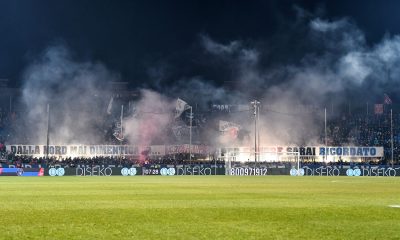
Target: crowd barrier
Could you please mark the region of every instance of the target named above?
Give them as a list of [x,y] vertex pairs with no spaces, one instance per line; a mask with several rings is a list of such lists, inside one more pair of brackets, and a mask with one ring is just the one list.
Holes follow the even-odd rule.
[[130,176],[153,175],[169,176],[180,175],[222,175],[245,176],[289,175],[294,176],[344,176],[359,177],[366,176],[395,177],[400,176],[400,165],[390,166],[346,166],[342,167],[332,166],[304,166],[299,169],[293,166],[275,168],[248,166],[246,165],[227,168],[223,165],[153,165],[142,167],[126,167],[104,166],[81,166],[72,168],[68,167],[32,168],[0,168],[0,176],[91,176]]
[[0,176],[43,176],[45,171],[45,168],[0,168]]
[[242,166],[236,166],[231,168],[227,171],[227,175],[239,175],[243,176],[250,175],[280,175],[303,176],[349,176],[353,177],[368,176],[393,177],[400,176],[400,165],[390,166],[320,166],[303,166],[298,169],[294,166],[287,166],[279,168],[256,167]]
[[152,175],[172,176],[173,175],[225,175],[225,167],[222,165],[153,165],[155,166],[137,167],[124,167],[92,166],[83,166],[75,168],[66,168],[58,167],[50,168],[46,169],[45,174],[47,176],[129,176]]

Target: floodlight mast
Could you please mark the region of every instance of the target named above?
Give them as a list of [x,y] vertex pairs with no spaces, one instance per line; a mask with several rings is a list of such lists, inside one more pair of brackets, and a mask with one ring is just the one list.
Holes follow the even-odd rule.
[[[324,142],[326,148],[327,146],[327,112],[325,107],[324,109]],[[325,163],[327,161],[327,157],[326,154],[323,158]]]
[[257,163],[258,151],[258,147],[257,134],[258,136],[257,130],[257,126],[258,122],[257,120],[259,112],[259,108],[260,102],[256,100],[255,100],[251,102],[252,105],[254,109],[253,115],[254,113],[254,126],[255,130],[254,135],[254,149],[255,163]]
[[394,157],[393,142],[393,115],[392,108],[390,112],[391,126],[391,165],[393,169],[394,166]]
[[50,132],[50,107],[48,103],[47,105],[47,128],[46,145],[46,160],[47,164],[49,160],[49,148]]
[[193,113],[192,106],[189,106],[190,110],[190,118],[189,135],[189,161],[191,165],[192,163],[192,123]]
[[302,175],[300,173],[300,151],[298,151],[297,154],[297,176],[298,176]]

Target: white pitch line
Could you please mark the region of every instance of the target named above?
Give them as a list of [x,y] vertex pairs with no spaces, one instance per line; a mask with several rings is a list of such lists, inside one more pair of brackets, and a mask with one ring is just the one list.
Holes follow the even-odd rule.
[[394,208],[400,208],[400,205],[389,205],[389,207]]

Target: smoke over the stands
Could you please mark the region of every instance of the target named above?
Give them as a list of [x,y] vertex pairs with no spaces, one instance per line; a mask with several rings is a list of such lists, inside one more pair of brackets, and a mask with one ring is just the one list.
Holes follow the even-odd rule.
[[125,119],[124,122],[124,130],[126,137],[130,143],[139,145],[140,146],[148,146],[155,143],[164,143],[173,142],[173,137],[168,134],[172,131],[168,128],[173,118],[173,112],[176,102],[160,94],[150,90],[141,90],[141,98],[135,105],[136,114]]
[[[118,76],[105,68],[102,64],[87,62],[78,62],[74,60],[71,53],[65,46],[57,45],[48,48],[39,59],[26,70],[24,75],[25,83],[23,87],[23,102],[27,113],[21,113],[18,124],[20,127],[17,133],[17,143],[40,144],[46,144],[47,138],[47,104],[50,106],[50,125],[49,134],[50,144],[102,144],[115,119],[110,121],[106,119],[114,116],[108,116],[107,109],[112,92],[109,88],[111,81],[118,80]],[[129,143],[144,146],[151,144],[153,139],[168,140],[165,130],[172,117],[174,102],[158,93],[148,90],[141,90],[141,98],[135,105],[137,114],[124,119],[124,134]],[[113,106],[118,109],[121,106]],[[125,111],[129,110],[126,105]]]
[[[212,78],[206,82],[199,77],[182,81],[176,95],[181,96],[185,95],[197,96],[190,99],[191,103],[204,106],[211,102],[226,104],[248,104],[256,98],[262,104],[259,123],[261,145],[286,144],[315,145],[323,142],[324,108],[327,108],[327,119],[348,114],[365,113],[369,102],[369,114],[373,113],[373,103],[383,103],[383,94],[388,93],[393,99],[399,88],[400,70],[394,67],[400,62],[400,36],[384,36],[380,42],[372,44],[367,43],[364,34],[355,23],[346,18],[332,21],[319,18],[310,19],[303,15],[296,22],[289,32],[266,40],[235,40],[225,43],[221,43],[204,34],[199,39],[204,50],[197,59],[207,60],[204,65],[225,73],[213,75],[225,77],[225,88],[212,87]],[[221,119],[237,123],[250,132],[247,137],[242,138],[236,145],[246,144],[251,146],[254,138],[254,120],[251,106],[247,114],[239,112],[217,116]],[[220,141],[220,143],[235,145],[235,142]],[[209,135],[207,139],[220,139],[214,135]],[[177,90],[175,85],[172,89]]]
[[39,59],[38,59],[28,67],[24,73],[24,83],[22,93],[22,102],[25,107],[26,112],[21,113],[18,118],[19,122],[19,126],[17,134],[17,143],[39,144],[46,144],[47,134],[47,106],[49,103],[50,111],[50,144],[87,143],[95,143],[100,141],[104,135],[104,130],[100,127],[104,124],[99,111],[105,104],[103,96],[107,93],[107,82],[118,77],[105,68],[102,64],[87,62],[76,62],[67,48],[60,45],[48,47]]
[[[181,97],[193,107],[196,119],[209,108],[210,103],[237,105],[249,104],[254,99],[261,101],[261,108],[259,126],[262,145],[285,144],[316,144],[321,142],[319,133],[324,124],[323,108],[328,108],[328,118],[348,111],[348,105],[354,113],[357,107],[365,109],[368,101],[372,111],[372,103],[382,103],[383,93],[388,93],[395,102],[394,93],[400,90],[396,80],[400,78],[400,70],[394,67],[400,62],[400,36],[385,36],[380,43],[368,44],[363,33],[349,18],[332,21],[319,18],[310,19],[308,15],[302,15],[287,32],[267,39],[233,40],[224,44],[206,35],[200,35],[200,46],[194,54],[196,63],[200,65],[199,69],[212,69],[205,74],[200,71],[188,76],[186,72],[180,74],[179,67],[172,68],[152,66],[154,82],[152,90],[141,90],[141,98],[135,102],[136,113],[124,119],[125,137],[131,144],[145,145],[162,142],[169,143],[173,142],[170,129],[175,120],[172,115],[176,98]],[[118,76],[99,63],[75,61],[67,49],[61,46],[48,47],[43,55],[26,70],[24,77],[23,101],[28,110],[27,115],[20,118],[21,133],[27,134],[32,142],[46,144],[47,120],[46,106],[50,102],[51,120],[51,144],[62,143],[99,143],[104,137],[106,108],[111,95],[107,87],[108,82],[118,80]],[[208,124],[213,122],[215,126],[205,125],[200,136],[205,143],[246,144],[251,145],[254,138],[254,120],[251,106],[247,111],[240,111],[216,115],[214,121],[207,119]],[[242,134],[236,142],[220,141],[217,124],[219,120],[231,121],[242,126]],[[224,85],[216,77],[223,77]],[[167,77],[174,76],[173,82]]]

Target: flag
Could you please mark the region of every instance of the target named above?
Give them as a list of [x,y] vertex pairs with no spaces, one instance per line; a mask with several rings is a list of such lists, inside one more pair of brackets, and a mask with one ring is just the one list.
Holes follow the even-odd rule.
[[181,114],[186,110],[190,108],[190,106],[184,101],[182,99],[178,98],[176,102],[175,117],[176,118],[180,117]]
[[187,139],[187,135],[188,137],[189,135],[190,130],[189,127],[183,125],[179,125],[177,126],[173,126],[172,129],[173,133],[178,140],[181,141],[183,139]]
[[124,105],[122,105],[121,108],[121,112],[120,121],[117,121],[113,130],[113,134],[115,138],[119,141],[123,141],[124,139],[123,125],[123,121]]
[[124,139],[122,127],[121,122],[117,121],[116,123],[115,121],[113,132],[113,136],[119,141],[123,141]]
[[220,120],[219,123],[219,129],[221,133],[222,139],[223,141],[228,142],[235,140],[238,136],[238,133],[241,127],[240,125],[232,122],[224,121]]
[[232,122],[231,122],[220,120],[219,123],[219,131],[224,132],[228,131],[232,129],[237,129],[238,131],[241,127],[241,126]]
[[385,93],[384,94],[384,104],[392,104],[392,101],[390,97]]
[[384,110],[383,105],[384,104],[375,104],[374,109],[374,113],[378,115],[381,114],[383,114],[383,108]]
[[113,96],[112,96],[109,102],[107,109],[107,114],[109,114],[110,116],[112,107],[113,101]]

